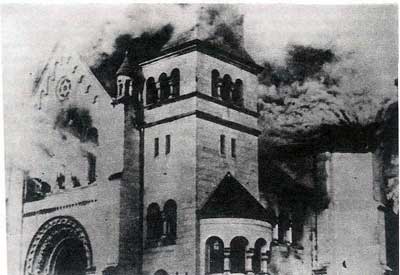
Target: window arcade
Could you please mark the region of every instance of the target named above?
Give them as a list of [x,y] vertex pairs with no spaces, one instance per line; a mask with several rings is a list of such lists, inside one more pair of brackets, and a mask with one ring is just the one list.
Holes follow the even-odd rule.
[[241,79],[237,79],[233,82],[231,77],[229,74],[225,74],[221,79],[219,71],[214,69],[211,73],[211,93],[213,97],[219,98],[226,102],[232,103],[237,106],[243,107],[243,82]]
[[171,72],[169,77],[165,72],[161,73],[156,83],[154,77],[149,77],[146,82],[146,104],[149,105],[164,101],[171,98],[178,97],[180,94],[180,72],[178,68],[174,68]]
[[147,247],[156,247],[159,245],[171,245],[176,243],[177,233],[177,205],[174,200],[170,199],[164,205],[163,211],[161,211],[159,205],[156,203],[152,203],[148,206],[146,219],[147,223]]

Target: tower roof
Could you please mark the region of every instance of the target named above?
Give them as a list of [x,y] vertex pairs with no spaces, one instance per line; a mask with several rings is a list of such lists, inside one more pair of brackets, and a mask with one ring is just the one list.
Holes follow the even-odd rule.
[[200,211],[200,218],[204,219],[211,218],[243,218],[260,220],[272,223],[274,222],[273,214],[266,210],[236,179],[228,172],[213,193],[212,193],[203,206]]
[[125,57],[117,72],[116,73],[117,76],[122,75],[128,76],[132,77],[135,72],[135,70],[134,66],[131,65],[128,58],[128,54],[126,51],[125,56]]

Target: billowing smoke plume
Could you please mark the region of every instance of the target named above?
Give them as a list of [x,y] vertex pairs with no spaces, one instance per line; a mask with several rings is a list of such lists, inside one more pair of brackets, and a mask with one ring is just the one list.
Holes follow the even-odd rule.
[[389,103],[396,99],[395,88],[393,84],[393,93],[380,97],[364,74],[354,65],[361,64],[355,60],[357,54],[349,52],[343,53],[334,48],[319,48],[302,45],[289,45],[283,66],[272,63],[265,63],[263,73],[258,77],[261,84],[259,88],[261,116],[264,146],[300,144],[320,146],[322,150],[351,150],[367,151],[374,142],[374,136],[378,127],[377,118],[378,111],[387,107]]
[[97,78],[112,96],[116,90],[115,75],[123,60],[126,52],[130,61],[138,63],[143,60],[148,59],[156,55],[169,40],[173,32],[173,26],[168,24],[155,31],[149,31],[142,33],[139,37],[135,37],[131,34],[122,34],[115,39],[114,49],[112,53],[109,54],[105,52],[101,53],[95,63],[91,68]]

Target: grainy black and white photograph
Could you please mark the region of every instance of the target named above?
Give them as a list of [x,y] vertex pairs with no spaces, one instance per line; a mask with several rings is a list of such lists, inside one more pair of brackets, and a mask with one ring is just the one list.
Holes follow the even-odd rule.
[[376,4],[203,3],[59,4],[1,4],[1,58],[3,102],[5,212],[7,259],[3,274],[14,275],[399,275],[398,98],[398,4]]

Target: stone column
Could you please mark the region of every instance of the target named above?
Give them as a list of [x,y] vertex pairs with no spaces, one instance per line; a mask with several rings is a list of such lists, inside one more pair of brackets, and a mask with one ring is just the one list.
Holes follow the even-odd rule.
[[230,273],[230,248],[224,248],[224,273],[222,274],[226,275],[229,275]]
[[254,274],[253,270],[253,266],[252,262],[254,254],[254,248],[248,248],[250,249],[246,249],[245,262],[245,273],[249,275],[250,275]]
[[273,241],[276,241],[277,243],[279,236],[279,228],[278,223],[276,223],[273,229]]
[[290,223],[288,230],[286,232],[286,238],[285,238],[288,243],[291,244],[292,242],[292,227]]
[[262,247],[261,248],[261,254],[260,273],[263,274],[267,274],[268,272],[268,253],[269,247],[268,242]]

